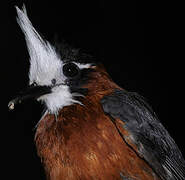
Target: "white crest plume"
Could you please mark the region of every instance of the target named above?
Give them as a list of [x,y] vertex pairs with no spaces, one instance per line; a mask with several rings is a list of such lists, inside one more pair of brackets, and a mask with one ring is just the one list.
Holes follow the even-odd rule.
[[[41,86],[43,85],[47,85],[51,87],[53,78],[58,83],[52,87],[52,92],[48,94],[42,96],[37,99],[45,102],[49,111],[49,112],[57,114],[58,110],[66,106],[76,103],[80,104],[82,103],[72,98],[80,94],[71,93],[68,86],[64,84],[66,77],[63,75],[62,68],[64,64],[56,52],[54,47],[47,41],[43,39],[35,29],[29,19],[24,5],[21,11],[17,6],[16,8],[18,16],[17,21],[21,28],[25,36],[27,46],[30,58],[30,69],[29,73],[30,85],[34,82]],[[85,64],[76,63],[80,69],[89,68],[91,64]]]
[[27,46],[30,57],[30,71],[29,73],[30,83],[34,83],[32,82],[35,81],[41,85],[46,85],[51,83],[51,78],[55,76],[58,72],[61,67],[61,61],[54,48],[49,42],[43,39],[35,29],[29,19],[27,15],[26,9],[24,5],[21,11],[18,7],[16,7],[17,13],[18,14],[17,21],[21,28],[25,36]]

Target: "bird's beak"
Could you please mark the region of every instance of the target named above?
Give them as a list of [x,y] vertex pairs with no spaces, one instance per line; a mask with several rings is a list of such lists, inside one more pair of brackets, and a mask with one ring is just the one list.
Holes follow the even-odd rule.
[[51,87],[49,86],[34,86],[32,85],[30,86],[26,89],[25,90],[20,92],[18,96],[10,101],[8,104],[9,109],[12,110],[14,109],[15,104],[21,103],[26,100],[31,99],[36,99],[43,95],[51,93]]

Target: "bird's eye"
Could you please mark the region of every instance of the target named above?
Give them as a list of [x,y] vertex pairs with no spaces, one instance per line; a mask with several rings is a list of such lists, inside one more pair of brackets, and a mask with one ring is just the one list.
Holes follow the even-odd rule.
[[63,73],[66,77],[70,78],[74,78],[75,77],[79,74],[80,70],[76,64],[72,63],[68,63],[64,65],[63,68]]

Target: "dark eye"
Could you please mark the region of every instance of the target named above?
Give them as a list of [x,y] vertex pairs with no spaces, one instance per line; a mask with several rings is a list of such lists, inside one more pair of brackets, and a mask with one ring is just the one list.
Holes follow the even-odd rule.
[[76,77],[79,73],[80,71],[77,65],[73,63],[68,63],[64,65],[63,68],[63,73],[66,77],[71,78]]

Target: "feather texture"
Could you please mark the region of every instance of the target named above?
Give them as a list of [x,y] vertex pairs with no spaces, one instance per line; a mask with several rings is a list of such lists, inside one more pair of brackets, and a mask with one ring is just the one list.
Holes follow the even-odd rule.
[[119,129],[121,133],[125,128],[128,131],[129,135],[125,135],[122,133],[124,138],[130,146],[132,146],[138,154],[140,156],[144,158],[150,165],[159,176],[163,180],[185,180],[185,162],[181,153],[174,141],[161,123],[152,109],[146,102],[143,97],[140,96],[136,93],[128,92],[124,90],[115,90],[114,93],[104,97],[101,101],[105,112],[109,114],[114,118],[118,118],[125,123],[125,124]]
[[[62,60],[60,55],[57,53],[55,48],[46,40],[42,38],[33,26],[27,15],[25,5],[21,11],[17,6],[16,8],[18,17],[17,16],[17,21],[25,36],[27,46],[30,58],[30,67],[29,76],[30,84],[35,83],[41,86],[52,86],[52,80],[54,79],[56,82],[56,86],[53,86],[52,93],[40,97],[37,99],[45,102],[49,111],[49,112],[57,114],[60,109],[66,106],[76,103],[80,104],[82,103],[74,99],[72,94],[70,90],[69,86],[65,85],[65,80],[66,82],[67,77],[65,77],[63,73],[62,68],[66,62]],[[90,63],[86,64],[76,62],[72,62],[75,64],[81,69],[88,69],[91,65]]]
[[57,73],[58,75],[62,65],[59,57],[56,52],[54,48],[47,40],[43,39],[35,29],[29,19],[27,15],[27,13],[25,8],[23,5],[23,10],[21,10],[17,7],[16,7],[18,18],[17,16],[17,21],[21,28],[25,36],[27,46],[30,58],[30,73],[29,71],[30,84],[34,82],[35,81],[41,85],[49,85],[51,84],[51,80]]

